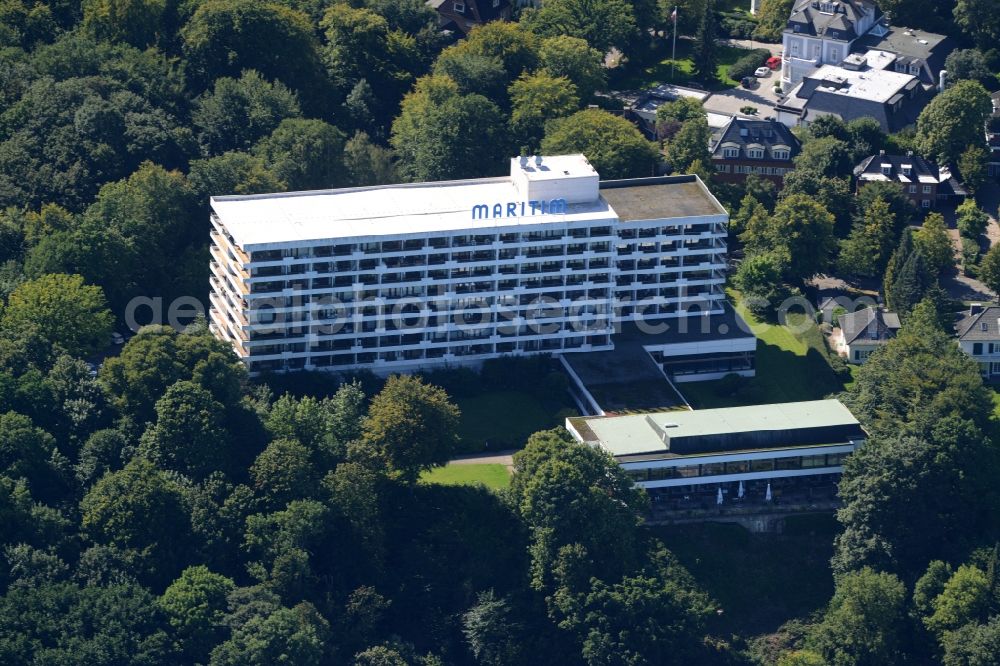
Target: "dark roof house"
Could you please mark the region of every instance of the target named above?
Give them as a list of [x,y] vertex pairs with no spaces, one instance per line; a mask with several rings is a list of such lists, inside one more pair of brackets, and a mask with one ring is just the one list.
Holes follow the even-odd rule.
[[859,37],[857,25],[864,22],[865,18],[879,11],[873,0],[798,0],[794,6],[786,28],[794,33],[815,36],[823,36],[829,39],[850,42]]
[[973,304],[956,325],[956,330],[959,340],[965,342],[1000,341],[1000,306],[993,305],[984,307],[980,304]]
[[850,345],[855,342],[884,343],[895,336],[901,326],[898,314],[886,312],[881,308],[866,308],[855,312],[842,314],[838,318],[838,323],[843,335],[844,344]]
[[875,50],[889,53],[897,56],[889,67],[896,72],[913,74],[926,84],[935,85],[939,83],[938,78],[939,74],[944,68],[946,58],[955,47],[954,41],[945,35],[909,28],[891,26],[878,30],[874,30],[863,36],[854,43],[853,50],[860,53]]
[[801,151],[801,143],[786,125],[776,121],[739,118],[733,118],[723,129],[710,151],[716,177],[724,182],[740,182],[752,173],[769,177],[780,184],[785,174],[793,168],[793,160]]
[[855,167],[854,172],[859,189],[867,183],[879,181],[898,182],[915,205],[924,208],[931,208],[937,200],[962,199],[968,194],[961,185],[952,175],[949,169],[915,154],[911,151],[904,155],[887,154],[882,150],[878,155],[867,157]]
[[467,34],[474,27],[495,20],[509,20],[512,10],[510,0],[427,0],[427,4],[438,13],[439,27],[443,30],[449,30]]

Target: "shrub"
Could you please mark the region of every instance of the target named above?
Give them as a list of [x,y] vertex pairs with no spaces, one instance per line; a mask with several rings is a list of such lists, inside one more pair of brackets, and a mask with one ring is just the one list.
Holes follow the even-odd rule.
[[980,247],[978,241],[967,237],[962,237],[961,241],[962,247],[962,266],[964,274],[971,277],[975,277],[978,273],[978,263],[980,255]]
[[754,71],[765,64],[767,60],[771,57],[771,53],[765,49],[755,49],[739,59],[730,66],[728,72],[729,78],[736,81],[740,81],[743,77],[753,75]]
[[736,11],[732,12],[722,12],[720,24],[722,32],[735,39],[747,39],[751,38],[758,24],[757,19],[743,11]]

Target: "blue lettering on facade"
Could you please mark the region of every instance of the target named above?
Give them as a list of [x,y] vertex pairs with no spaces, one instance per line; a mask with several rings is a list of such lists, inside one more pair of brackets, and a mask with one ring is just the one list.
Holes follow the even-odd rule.
[[471,210],[472,219],[486,219],[508,217],[529,216],[551,214],[567,214],[567,202],[562,197],[550,200],[533,200],[518,202],[496,203],[491,206],[487,204],[478,204],[473,206]]

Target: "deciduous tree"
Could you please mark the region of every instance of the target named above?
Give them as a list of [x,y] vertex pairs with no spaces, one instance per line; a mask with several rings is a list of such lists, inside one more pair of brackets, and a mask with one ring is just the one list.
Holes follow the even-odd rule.
[[38,330],[47,340],[73,354],[88,354],[103,348],[109,344],[113,322],[113,318],[100,287],[86,284],[80,275],[48,274],[22,284],[12,292],[0,320],[0,326],[6,335],[14,336],[28,327]]
[[916,141],[922,155],[943,163],[955,162],[970,145],[979,144],[984,141],[983,126],[992,109],[989,94],[980,83],[972,81],[961,81],[935,97],[921,113],[917,121]]
[[421,471],[446,463],[457,444],[457,429],[459,412],[442,389],[425,383],[421,378],[412,376],[392,376],[380,393],[373,398],[363,423],[357,454],[363,459],[369,457],[380,464],[390,474],[407,483],[415,483]]
[[554,120],[547,124],[541,152],[551,155],[574,153],[582,153],[604,179],[611,179],[654,175],[659,156],[655,146],[645,139],[636,127],[626,120],[599,109],[585,109],[565,118]]

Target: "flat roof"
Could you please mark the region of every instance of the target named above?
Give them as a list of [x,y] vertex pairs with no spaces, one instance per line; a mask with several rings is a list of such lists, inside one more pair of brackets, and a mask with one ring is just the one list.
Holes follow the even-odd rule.
[[[820,81],[817,90],[830,94],[836,94],[883,103],[887,101],[916,78],[912,75],[879,69],[868,69],[864,71],[855,71],[832,65],[824,65],[816,71],[807,75],[806,78]],[[824,84],[829,81],[830,86]]]
[[[492,232],[502,228],[532,225],[596,222],[613,219],[662,219],[727,213],[695,176],[677,176],[601,182],[600,196],[593,201],[566,204],[565,214],[533,214],[511,176],[494,178],[266,194],[211,197],[212,209],[236,242],[243,247],[275,245],[312,241],[376,238],[386,236],[453,232],[462,230]],[[545,173],[537,172],[528,167],[530,181],[556,181],[565,176],[569,189],[579,167],[576,156],[544,157]],[[505,216],[473,219],[472,207],[485,204],[492,208],[496,203],[504,206]],[[506,206],[512,203],[517,204],[516,215],[506,217]]]
[[836,426],[860,426],[859,422],[838,399],[820,400],[688,411],[667,411],[644,414],[604,417],[582,417],[571,419],[571,423],[585,441],[597,443],[615,457],[668,452],[667,444],[662,441],[653,424],[665,429],[672,438],[804,429],[815,429]]
[[600,193],[618,215],[622,222],[717,215],[727,215],[726,211],[696,176],[687,175],[600,182]]
[[531,208],[525,207],[523,216],[473,219],[472,208],[483,203],[489,206],[525,201],[509,177],[483,179],[254,195],[212,197],[210,205],[239,246],[260,245],[330,239],[359,238],[466,230],[493,230],[503,227],[565,222],[569,219],[585,221],[613,218],[615,214],[604,200],[567,205],[565,214],[531,214]]

